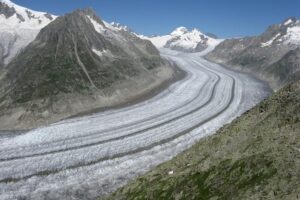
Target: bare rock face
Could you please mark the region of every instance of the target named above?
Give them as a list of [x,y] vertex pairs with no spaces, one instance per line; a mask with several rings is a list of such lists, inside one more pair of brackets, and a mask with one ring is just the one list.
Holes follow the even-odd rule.
[[[294,74],[295,73],[300,70],[299,66],[296,69],[297,63],[291,64],[294,66],[292,70],[290,69],[291,65],[281,65],[281,69],[274,70],[275,63],[287,63],[287,58],[291,58],[290,54],[298,54],[299,50],[295,50],[300,47],[300,21],[295,18],[290,18],[279,24],[270,26],[261,36],[249,37],[238,39],[230,39],[226,40],[217,46],[211,53],[207,55],[207,58],[213,61],[235,67],[244,71],[250,72],[255,74],[261,78],[267,80],[274,89],[280,88],[289,78],[291,70]],[[298,59],[292,59],[288,62],[292,62]],[[280,62],[281,58],[285,61]]]
[[277,82],[279,82],[280,85],[284,85],[290,82],[293,82],[300,79],[300,48],[298,48],[294,50],[291,50],[286,54],[278,61],[270,65],[267,70],[267,73],[272,74]]
[[77,113],[98,107],[109,106],[123,102],[137,95],[147,91],[167,80],[171,77],[173,72],[168,63],[161,58],[158,51],[149,41],[140,39],[133,33],[122,28],[111,25],[97,17],[91,8],[74,12],[58,18],[40,31],[35,40],[26,47],[7,67],[7,71],[4,78],[0,79],[2,92],[0,103],[2,118],[5,122],[5,127],[9,128],[13,125],[5,120],[11,116],[21,128],[34,127],[48,122],[52,122]]

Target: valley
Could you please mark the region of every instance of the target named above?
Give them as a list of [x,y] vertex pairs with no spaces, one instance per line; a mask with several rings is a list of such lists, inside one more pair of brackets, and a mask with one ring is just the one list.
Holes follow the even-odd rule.
[[[215,7],[199,11],[196,5],[202,7],[210,2],[180,5],[180,1],[170,3],[166,1],[155,4],[155,14],[146,0],[134,3],[106,1],[73,1],[74,5],[64,3],[24,1],[25,6],[47,10],[51,13],[36,11],[19,5],[9,0],[0,0],[0,200],[91,200],[100,199],[123,200],[155,200],[160,199],[189,200],[292,199],[300,199],[300,175],[299,170],[300,134],[300,20],[296,17],[286,17],[278,23],[279,14],[257,20],[253,14],[248,18],[253,24],[239,17],[248,14],[248,7],[252,3],[226,1],[226,5],[215,15]],[[241,34],[250,33],[254,28],[258,35],[239,37],[231,36],[225,39],[224,35],[237,31]],[[121,21],[137,27],[139,32],[117,22],[108,22],[97,15],[102,12],[107,19]],[[240,8],[228,15],[227,9],[233,9],[237,5],[245,7],[247,11],[234,18],[226,18],[237,14]],[[260,22],[268,23],[275,23],[260,33],[258,27]],[[212,33],[201,31],[196,27],[203,24],[203,28],[215,27],[216,32]],[[81,8],[83,5],[98,5],[94,7]],[[247,30],[242,33],[237,24]],[[206,15],[205,20],[194,16]],[[156,9],[163,9],[160,17]],[[144,10],[134,7],[145,5]],[[190,8],[181,13],[186,5]],[[260,8],[257,4],[252,10]],[[62,5],[59,10],[56,4]]]
[[32,199],[55,198],[56,194],[65,199],[74,198],[81,199],[81,194],[87,199],[96,198],[92,195],[105,195],[137,176],[144,173],[153,167],[171,158],[177,154],[190,147],[201,138],[213,133],[224,124],[229,122],[256,104],[270,94],[267,85],[254,79],[249,76],[230,71],[201,58],[201,53],[192,54],[180,53],[168,50],[161,50],[161,54],[167,59],[174,61],[183,70],[187,72],[186,77],[170,86],[167,90],[148,100],[128,107],[83,117],[66,120],[13,137],[1,140],[0,180],[2,199],[9,199],[13,197],[23,196]]

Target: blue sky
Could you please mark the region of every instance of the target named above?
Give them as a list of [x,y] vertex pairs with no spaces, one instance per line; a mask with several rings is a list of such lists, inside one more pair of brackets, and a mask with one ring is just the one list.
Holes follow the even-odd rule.
[[62,15],[65,13],[70,12],[78,8],[92,7],[100,17],[109,22],[114,21],[127,25],[140,34],[150,35],[157,34],[166,34],[170,32],[175,28],[179,26],[185,26],[189,28],[197,28],[204,32],[210,32],[224,38],[244,36],[257,35],[264,31],[269,25],[280,22],[290,16],[294,16],[300,19],[300,0],[12,0],[13,2],[36,10],[45,11],[58,15]]

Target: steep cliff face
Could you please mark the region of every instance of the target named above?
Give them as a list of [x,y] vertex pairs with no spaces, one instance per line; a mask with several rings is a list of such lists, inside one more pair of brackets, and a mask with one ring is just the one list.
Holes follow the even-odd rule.
[[[300,21],[295,18],[290,18],[279,24],[271,26],[260,36],[237,39],[230,39],[226,40],[216,47],[207,57],[210,60],[221,63],[249,72],[253,73],[261,78],[268,80],[271,85],[274,89],[280,88],[289,78],[292,74],[289,72],[297,73],[300,69],[297,65],[296,59],[292,59],[300,52],[296,49],[300,47]],[[273,69],[277,63],[281,63],[281,69]],[[283,63],[289,64],[283,66]],[[286,59],[290,59],[288,63]],[[292,53],[295,56],[291,56]],[[283,59],[283,61],[279,60]]]
[[2,115],[6,116],[6,112],[20,108],[17,116],[11,113],[17,119],[15,123],[26,124],[26,120],[30,119],[29,125],[34,118],[53,121],[52,116],[56,114],[61,116],[56,119],[98,106],[109,106],[123,101],[157,86],[172,77],[172,70],[169,64],[161,58],[158,51],[149,41],[140,39],[133,33],[122,28],[111,25],[97,17],[91,9],[77,11],[58,18],[41,30],[35,40],[30,44],[8,65],[4,77],[1,81],[2,90],[1,101]]

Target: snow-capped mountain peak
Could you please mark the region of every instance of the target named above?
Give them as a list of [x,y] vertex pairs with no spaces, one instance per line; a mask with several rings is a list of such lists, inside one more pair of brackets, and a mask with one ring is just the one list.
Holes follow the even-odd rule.
[[270,27],[265,33],[266,37],[265,41],[261,43],[261,47],[265,48],[270,47],[274,45],[278,45],[282,44],[296,47],[300,46],[300,22],[297,18],[291,17],[282,22],[281,24]]
[[208,48],[213,48],[221,42],[223,40],[217,39],[215,39],[204,34],[202,32],[195,28],[191,30],[190,30],[185,27],[178,27],[168,35],[162,36],[148,37],[142,36],[143,39],[147,39],[151,41],[157,48],[166,48],[187,52],[200,52]]
[[281,26],[293,26],[297,25],[298,22],[299,24],[299,20],[298,19],[294,17],[291,17],[287,19],[282,23],[281,22]]
[[33,41],[41,29],[47,25],[54,20],[57,16],[44,12],[40,12],[29,9],[18,5],[9,0],[0,0],[0,55],[0,66],[5,65],[11,61],[13,57],[17,55],[19,51]]
[[189,32],[187,28],[185,27],[179,27],[177,28],[170,34],[175,36],[182,35]]
[[19,6],[11,1],[9,0],[0,0],[0,3],[3,3],[11,7],[15,6],[22,7],[20,6]]
[[9,0],[0,0],[0,23],[2,27],[9,27],[14,28],[18,27],[21,28],[40,29],[45,26],[56,18],[56,16],[50,14],[45,12],[40,12],[29,9],[18,5]]

